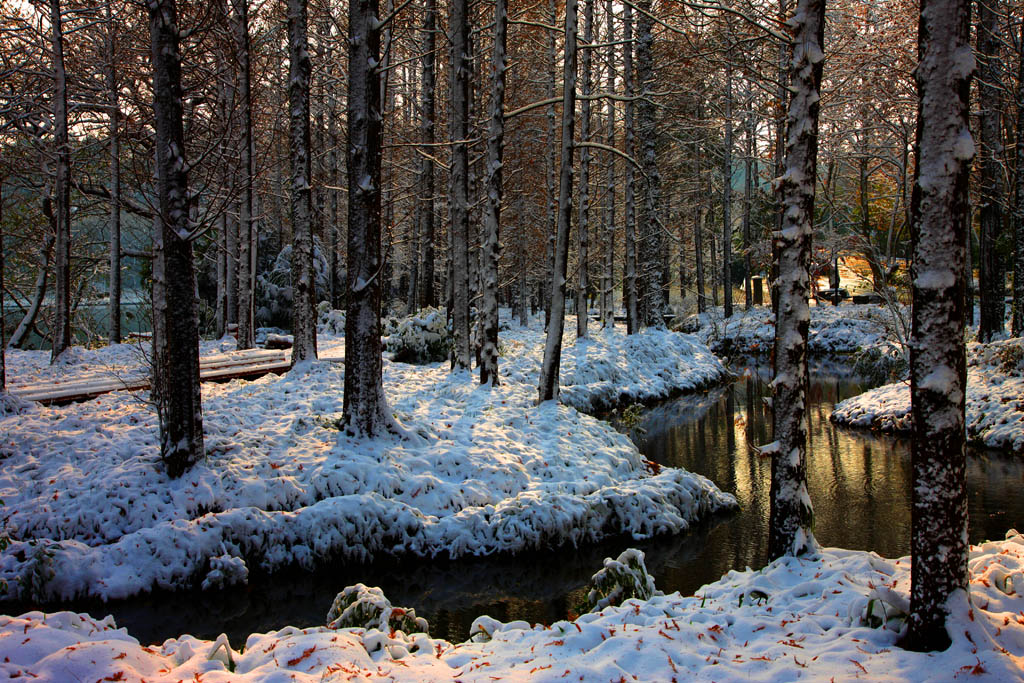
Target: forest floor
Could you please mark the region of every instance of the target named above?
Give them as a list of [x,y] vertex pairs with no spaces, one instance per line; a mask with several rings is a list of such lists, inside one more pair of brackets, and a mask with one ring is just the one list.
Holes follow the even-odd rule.
[[[501,386],[482,388],[473,374],[449,372],[447,364],[420,366],[385,361],[383,386],[401,433],[374,438],[353,437],[339,430],[344,386],[343,339],[323,334],[319,345],[324,360],[259,380],[203,384],[206,457],[178,480],[169,480],[159,459],[156,417],[145,392],[115,392],[62,408],[28,404],[0,418],[0,495],[3,523],[13,542],[0,556],[0,574],[12,596],[67,600],[76,597],[122,598],[155,588],[216,587],[245,582],[250,570],[271,571],[290,565],[311,566],[334,556],[363,562],[379,555],[482,555],[585,542],[619,534],[641,538],[683,531],[700,518],[736,502],[703,476],[646,462],[626,435],[578,409],[596,410],[721,383],[729,376],[720,361],[694,337],[654,329],[631,337],[619,331],[595,331],[590,340],[566,344],[562,359],[562,403],[535,404],[543,336],[541,330],[513,327],[502,334]],[[45,352],[13,352],[9,362],[12,378],[74,377],[103,367],[120,374],[138,370],[140,350],[114,347],[92,351],[76,349],[59,367],[45,366]],[[230,352],[232,340],[209,343],[216,352]]]

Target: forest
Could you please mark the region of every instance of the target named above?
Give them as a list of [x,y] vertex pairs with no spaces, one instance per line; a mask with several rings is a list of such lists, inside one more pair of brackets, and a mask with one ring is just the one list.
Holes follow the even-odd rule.
[[[1023,507],[1014,482],[1024,435],[1024,9],[1011,0],[698,0],[398,1],[103,0],[0,1],[0,610],[0,648],[2,672],[62,681],[64,673],[165,680],[204,675],[260,681],[281,674],[415,680],[553,678],[665,680],[722,664],[724,679],[832,674],[926,680],[936,665],[960,674],[1020,677],[1024,652]],[[342,567],[326,620],[281,612],[260,625],[233,626],[214,606],[244,596],[248,604],[284,574],[318,586],[325,568]],[[505,576],[533,552],[582,565],[506,597],[493,577],[450,603],[429,596],[486,566]],[[677,583],[666,537],[711,552],[726,533],[743,535],[742,547],[701,583]],[[870,540],[854,537],[859,494],[845,491],[850,467],[879,473],[900,492],[869,516]],[[155,627],[185,594],[199,597],[180,633]],[[401,572],[408,561],[443,575],[419,594]],[[714,463],[706,430],[725,429],[728,448]],[[522,600],[557,604],[542,617],[517,611]],[[415,605],[396,607],[372,581],[382,567],[389,594]],[[107,607],[134,635],[87,614]],[[500,595],[504,621],[483,611],[487,595]],[[597,547],[618,558],[584,559]]]

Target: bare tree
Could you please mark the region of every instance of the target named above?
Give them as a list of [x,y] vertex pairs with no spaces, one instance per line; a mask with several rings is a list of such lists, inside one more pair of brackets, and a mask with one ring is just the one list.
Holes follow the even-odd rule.
[[469,156],[468,151],[471,65],[469,57],[469,8],[467,0],[452,0],[450,17],[451,67],[450,137],[452,146],[450,206],[452,242],[452,309],[450,313],[453,324],[453,368],[469,369],[471,365],[469,310]]
[[254,174],[253,153],[253,135],[248,0],[231,0],[232,8],[231,20],[237,73],[236,103],[239,132],[237,139],[239,164],[235,184],[238,194],[238,270],[237,289],[238,321],[237,340],[239,349],[253,348],[254,342],[254,296],[255,233],[253,195]]
[[560,162],[558,215],[551,294],[551,319],[548,326],[539,386],[539,402],[558,399],[560,363],[563,336],[569,237],[572,214],[573,154],[575,119],[577,60],[577,41],[578,25],[576,0],[566,0],[564,31],[565,35],[561,132],[561,158]]
[[51,355],[51,363],[71,345],[71,241],[70,218],[70,153],[68,129],[68,99],[64,52],[63,17],[59,0],[50,0],[50,9],[52,64],[54,70],[53,121],[56,172],[54,184],[54,207],[53,221],[56,239],[55,276],[55,309]]
[[772,455],[769,556],[775,558],[788,554],[799,555],[817,547],[811,531],[812,510],[806,483],[807,410],[807,345],[809,322],[809,271],[814,213],[820,91],[824,55],[823,51],[825,0],[798,0],[794,17],[791,21],[791,98],[788,112],[785,170],[780,179],[783,217],[782,229],[775,234],[773,247],[778,259],[779,301],[776,316],[773,383],[773,424],[775,440],[768,452]]
[[350,432],[371,436],[379,434],[392,424],[382,385],[381,329],[380,318],[383,263],[381,245],[381,162],[383,143],[381,97],[379,0],[352,0],[349,13],[348,158],[348,185],[349,195],[347,253],[347,307],[345,345],[345,374],[343,423]]
[[583,145],[580,151],[579,208],[577,227],[577,249],[578,273],[576,291],[577,337],[583,338],[587,337],[587,296],[590,285],[588,269],[589,253],[590,178],[591,152],[587,144],[590,140],[591,114],[591,98],[593,87],[593,74],[594,0],[584,0],[584,30],[583,41],[585,45],[582,56],[582,92],[583,96],[580,107],[580,139]]
[[[635,182],[633,164],[628,161],[625,165],[624,192],[625,256],[623,295],[626,311],[627,334],[633,334],[639,331],[640,324],[638,294],[635,194]],[[632,7],[630,3],[626,3],[623,9],[623,75],[626,100],[624,104],[624,153],[628,160],[635,159],[635,118],[633,66],[633,24]]]
[[980,297],[980,314],[978,336],[980,341],[991,341],[992,337],[1003,332],[1004,305],[1004,272],[997,244],[1002,230],[1003,216],[1003,182],[1001,122],[1002,98],[1002,69],[1000,53],[1001,34],[999,25],[1001,9],[999,0],[978,0],[977,52],[979,60],[978,101],[981,111],[979,124],[980,132],[980,160],[981,176],[979,193],[980,255],[979,281]]
[[108,112],[108,130],[110,150],[110,214],[109,237],[109,283],[108,287],[109,307],[109,340],[111,344],[121,343],[121,300],[122,294],[121,271],[121,175],[120,152],[120,109],[118,77],[116,60],[117,50],[116,36],[117,32],[111,8],[111,0],[104,4],[105,18],[106,83]]
[[199,378],[198,329],[198,309],[191,234],[187,165],[185,160],[178,20],[175,0],[148,0],[153,76],[153,105],[156,131],[155,144],[158,214],[154,221],[153,250],[153,398],[156,403],[160,427],[160,452],[170,477],[177,478],[204,455],[203,424]]
[[913,264],[913,318],[910,351],[913,428],[912,457],[913,478],[911,611],[904,646],[916,650],[946,649],[950,642],[945,626],[951,602],[958,594],[967,599],[968,575],[965,422],[966,367],[963,339],[964,293],[966,275],[965,240],[968,177],[975,148],[969,130],[969,95],[973,64],[969,43],[970,25],[970,0],[922,0],[920,8],[918,63],[916,76],[919,98],[916,142],[917,162],[912,202]]
[[422,273],[419,278],[420,283],[419,302],[420,307],[437,306],[435,287],[435,272],[434,167],[435,118],[436,114],[435,91],[437,12],[437,0],[426,0],[423,30],[421,66],[420,135],[424,146],[420,167],[418,213],[419,236],[422,241]]

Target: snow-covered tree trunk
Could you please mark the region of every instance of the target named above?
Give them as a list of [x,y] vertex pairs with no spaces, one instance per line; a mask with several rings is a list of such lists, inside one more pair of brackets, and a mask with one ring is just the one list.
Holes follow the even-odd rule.
[[[606,152],[606,172],[605,191],[602,227],[602,271],[601,294],[601,317],[602,327],[614,327],[614,253],[616,182],[615,168],[616,156],[613,152]],[[614,93],[616,89],[616,56],[613,0],[606,0],[605,13],[607,24],[605,42],[609,44],[606,52],[607,70],[606,88],[609,93]],[[616,140],[615,99],[610,97],[606,99],[605,144],[609,149],[614,149]]]
[[979,150],[981,175],[979,193],[980,258],[979,263],[980,311],[978,339],[986,342],[1004,331],[1004,273],[998,246],[1003,220],[1003,185],[1001,113],[1002,105],[1002,69],[1000,53],[1001,34],[1000,15],[1004,11],[999,0],[977,0],[978,13],[977,48],[979,63],[978,91],[980,142]]
[[63,27],[60,0],[50,0],[49,6],[50,10],[52,63],[54,77],[53,106],[53,127],[56,174],[54,188],[54,224],[56,238],[55,269],[55,305],[52,337],[51,362],[55,361],[59,355],[71,345],[71,294],[70,290],[71,270],[70,190],[70,157],[68,123],[67,77],[65,68]]
[[639,234],[638,256],[639,282],[637,295],[639,299],[639,323],[646,327],[664,327],[664,302],[662,284],[664,250],[660,214],[660,176],[657,164],[656,147],[657,135],[656,131],[654,95],[653,30],[652,7],[650,0],[642,0],[637,6],[641,9],[637,22],[637,75],[639,94],[636,110],[636,124],[641,167],[643,172],[641,205],[637,221]]
[[254,181],[250,51],[248,12],[248,0],[232,0],[232,15],[231,19],[237,72],[237,85],[236,102],[239,131],[237,139],[239,162],[235,185],[239,193],[238,229],[239,237],[238,283],[238,322],[237,345],[240,350],[254,347],[254,271],[255,256],[253,252],[255,226],[253,220],[253,185]]
[[453,0],[450,13],[451,81],[449,128],[452,151],[450,182],[450,205],[452,244],[452,288],[453,352],[452,367],[458,369],[471,369],[469,305],[469,158],[468,149],[469,127],[469,99],[472,68],[469,59],[469,8],[467,0]]
[[116,59],[116,36],[117,28],[112,17],[110,1],[104,5],[106,27],[105,42],[105,80],[108,110],[108,127],[110,163],[110,196],[108,310],[109,318],[108,337],[111,344],[121,343],[121,297],[122,293],[121,270],[121,217],[120,116]]
[[[315,359],[317,355],[316,342],[315,285],[313,261],[312,218],[311,213],[310,86],[311,66],[308,48],[307,27],[307,0],[287,0],[290,62],[289,91],[291,181],[291,209],[293,240],[291,270],[292,300],[292,329],[294,340],[292,350],[292,364]],[[245,242],[244,230],[240,241]],[[242,312],[240,311],[240,332]]]
[[198,301],[192,251],[188,183],[184,147],[180,51],[175,0],[148,0],[152,56],[158,214],[154,220],[153,251],[153,298],[152,395],[159,416],[161,457],[171,478],[178,477],[205,455],[199,373]]
[[[638,295],[635,184],[633,162],[627,161],[625,165],[624,192],[625,256],[623,300],[624,299],[628,334],[633,334],[639,331],[640,324]],[[623,8],[623,79],[626,100],[624,104],[624,155],[630,160],[635,159],[635,106],[633,100],[635,93],[633,75],[633,28],[632,5],[627,3]]]
[[[788,68],[789,45],[780,39],[778,47],[778,67],[776,99],[777,113],[774,134],[774,179],[783,176],[785,161],[787,106],[789,98],[789,84],[790,72]],[[775,250],[775,243],[773,239],[770,278],[770,296],[772,311],[778,311],[778,272],[779,260]],[[784,203],[782,199],[782,183],[774,183],[776,197],[775,224],[774,229],[777,233],[782,230],[784,215]],[[777,18],[780,25],[784,25],[788,17],[790,0],[778,0]]]
[[572,215],[573,157],[575,118],[577,63],[577,41],[578,25],[576,0],[566,0],[564,29],[565,41],[564,49],[560,168],[558,216],[551,295],[551,319],[548,326],[539,386],[539,402],[558,399],[560,362],[564,324],[569,237]]
[[378,22],[379,0],[351,0],[349,13],[348,156],[347,316],[346,320],[343,422],[348,431],[369,436],[379,434],[392,423],[382,385],[381,310],[381,276],[383,269],[381,246],[381,161],[383,141],[380,76],[380,28]]
[[920,10],[918,65],[915,73],[919,98],[916,142],[917,162],[912,203],[912,259],[913,317],[910,351],[913,428],[912,455],[913,478],[911,611],[904,646],[917,650],[945,649],[950,642],[945,626],[952,600],[967,599],[968,575],[965,420],[966,367],[963,338],[964,286],[966,275],[965,230],[968,207],[968,178],[975,149],[969,128],[969,89],[974,63],[969,42],[970,26],[970,0],[922,0]]
[[437,0],[427,0],[424,19],[421,65],[422,73],[421,84],[420,135],[424,148],[420,166],[418,210],[422,251],[422,271],[420,278],[419,306],[423,307],[436,306],[435,275],[434,164],[435,121],[436,111],[435,100],[436,44]]
[[[704,248],[703,240],[704,228],[704,203],[706,194],[703,177],[704,170],[703,153],[705,144],[702,133],[697,134],[701,136],[694,144],[694,159],[696,182],[699,195],[696,201],[694,231],[695,273],[697,296],[697,306],[698,314],[706,313],[707,301],[705,289]],[[702,129],[704,118],[703,102],[698,95],[696,114],[698,129]]]
[[506,59],[506,42],[508,18],[506,0],[495,0],[495,21],[492,71],[492,88],[486,164],[486,198],[484,206],[484,226],[481,262],[481,314],[483,335],[481,352],[480,375],[481,384],[498,385],[498,306],[497,295],[498,283],[500,214],[503,193],[502,182],[502,159],[504,132],[504,110]]
[[1018,42],[1018,76],[1016,90],[1017,120],[1015,153],[1016,159],[1015,194],[1013,218],[1014,240],[1013,277],[1012,335],[1016,337],[1024,336],[1024,22],[1022,22]]
[[585,145],[590,142],[591,126],[591,97],[593,88],[593,57],[594,15],[594,0],[584,0],[584,27],[583,40],[585,47],[582,52],[582,92],[583,98],[580,105],[580,141],[585,144],[580,151],[579,200],[577,231],[577,249],[578,271],[576,292],[577,338],[585,338],[587,334],[588,317],[589,263],[590,172],[591,158],[590,148]]
[[723,162],[723,182],[722,205],[723,210],[722,243],[722,272],[724,317],[731,317],[733,313],[732,288],[732,208],[733,146],[733,106],[734,102],[733,83],[732,48],[732,37],[731,25],[726,37],[730,44],[726,54],[725,75],[724,139]]
[[774,443],[764,450],[772,456],[769,552],[771,558],[813,551],[817,545],[811,533],[812,510],[806,484],[807,409],[806,397],[808,381],[807,348],[809,321],[809,271],[814,212],[820,87],[824,57],[823,48],[825,0],[798,0],[794,17],[789,21],[792,37],[791,66],[792,94],[788,114],[785,171],[780,179],[784,215],[782,229],[773,236],[774,250],[779,260],[779,303],[776,315],[773,384],[773,411]]

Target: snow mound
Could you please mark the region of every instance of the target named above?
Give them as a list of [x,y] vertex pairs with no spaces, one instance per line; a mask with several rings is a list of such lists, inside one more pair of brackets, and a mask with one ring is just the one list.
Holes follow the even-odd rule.
[[100,621],[83,614],[30,612],[17,617],[0,617],[0,674],[63,681],[70,670],[83,680],[147,680],[161,682],[196,679],[241,681],[367,679],[387,676],[396,681],[582,680],[586,681],[633,680],[657,681],[703,679],[712,674],[715,681],[852,679],[930,681],[936,677],[1007,681],[1020,679],[1024,654],[1024,537],[1011,530],[1006,539],[971,547],[969,563],[970,601],[955,595],[947,627],[953,643],[945,652],[913,653],[899,648],[911,579],[909,558],[889,560],[867,552],[824,548],[817,558],[783,558],[758,571],[733,571],[689,598],[674,594],[638,600],[546,626],[479,617],[471,641],[455,645],[426,635],[361,628],[293,628],[249,636],[242,651],[234,651],[224,637],[209,642],[185,635],[167,641],[159,648],[141,646],[108,618]]
[[[969,439],[983,446],[1011,450],[1017,453],[1024,453],[1024,339],[1015,338],[986,344],[970,343],[967,348],[966,430]],[[872,429],[893,433],[909,433],[913,430],[909,381],[879,387],[837,404],[831,416],[832,421],[840,425]]]
[[[347,436],[335,428],[343,407],[344,365],[322,361],[286,375],[202,386],[207,457],[178,480],[168,480],[159,459],[156,417],[139,396],[120,391],[61,408],[40,407],[19,417],[1,417],[0,501],[12,543],[0,557],[0,578],[25,596],[67,599],[77,596],[121,598],[154,588],[215,587],[243,582],[252,570],[271,571],[290,565],[309,567],[334,557],[363,561],[385,554],[480,555],[582,543],[622,534],[638,539],[685,530],[701,517],[737,503],[703,477],[670,467],[653,473],[630,440],[605,423],[554,401],[534,406],[536,372],[516,378],[515,369],[540,365],[526,352],[540,341],[539,331],[527,330],[511,336],[501,387],[481,387],[470,373],[452,373],[440,366],[417,367],[385,361],[385,391],[405,435],[368,439]],[[640,345],[663,343],[677,375],[658,389],[702,382],[724,371],[707,349],[686,337],[672,345],[670,333],[659,333]],[[606,367],[630,396],[642,394],[632,361]],[[610,358],[635,356],[623,334],[607,334],[602,352]],[[588,396],[582,386],[575,391],[580,404],[617,389],[599,389]],[[672,349],[692,351],[695,376],[686,375],[682,354]],[[609,378],[594,373],[595,384],[615,385]]]

